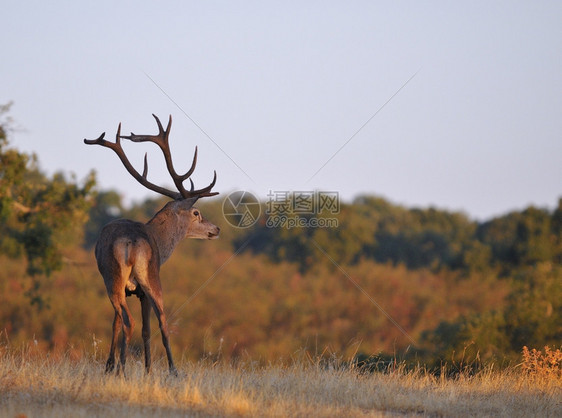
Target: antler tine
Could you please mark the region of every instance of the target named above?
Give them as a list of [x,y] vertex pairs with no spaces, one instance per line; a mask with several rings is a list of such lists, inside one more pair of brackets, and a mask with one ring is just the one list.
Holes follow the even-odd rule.
[[166,130],[164,130],[162,125],[158,117],[154,114],[152,114],[156,121],[159,129],[159,135],[157,135],[162,137],[165,143],[168,143],[168,139],[171,126],[172,122],[172,117],[170,113],[169,118],[168,124]]
[[105,134],[105,132],[104,132],[96,139],[90,140],[85,138],[84,141],[85,144],[98,144],[102,145],[104,143],[108,141],[104,140]]
[[142,177],[146,179],[147,179],[148,167],[147,157],[147,153],[145,153],[144,160],[144,167]]
[[[157,124],[159,132],[157,135],[136,135],[132,131],[130,135],[120,137],[123,138],[128,139],[134,142],[152,142],[159,146],[164,156],[164,157],[168,171],[181,195],[183,188],[182,182],[188,177],[178,175],[173,166],[169,144],[169,140],[168,140],[172,122],[172,116],[170,115],[167,127],[164,129],[158,117],[154,114],[152,114]],[[193,166],[191,172],[194,168]]]
[[198,190],[194,190],[194,185],[192,180],[190,178],[191,186],[191,190],[189,191],[186,190],[182,191],[182,196],[185,198],[196,197],[200,198],[203,197],[207,197],[214,196],[220,193],[216,192],[209,192],[214,186],[216,182],[216,171],[215,169],[213,179],[211,183],[206,187]]
[[171,127],[172,119],[171,115],[170,115],[168,124],[166,129],[164,130],[162,125],[158,117],[154,114],[151,115],[155,118],[159,131],[157,135],[137,135],[132,132],[128,135],[121,136],[121,138],[128,139],[134,142],[152,142],[156,144],[164,151],[168,146],[168,140],[169,132]]
[[[194,170],[196,166],[197,161],[198,149],[196,145],[193,159],[192,164],[190,168],[184,175],[180,177],[181,182],[178,188],[183,197],[186,198],[197,196],[198,197],[208,197],[213,196],[219,194],[218,192],[213,192],[209,193],[212,188],[216,182],[216,171],[214,171],[214,176],[213,180],[210,185],[204,188],[198,190],[194,190],[194,183],[190,177]],[[190,189],[188,192],[183,186],[183,181],[189,178],[190,182]]]
[[197,161],[197,156],[198,150],[196,145],[194,155],[191,167],[190,168],[184,175],[180,176],[180,179],[182,183],[191,176],[191,175],[195,169]]
[[117,129],[115,142],[117,146],[122,149],[121,145],[120,144],[120,136],[121,126],[121,122],[120,122]]

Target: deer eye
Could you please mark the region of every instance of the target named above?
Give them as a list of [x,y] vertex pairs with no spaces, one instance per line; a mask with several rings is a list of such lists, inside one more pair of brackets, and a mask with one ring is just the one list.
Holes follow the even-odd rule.
[[194,216],[199,217],[200,214],[199,211],[197,211],[197,210],[193,212]]

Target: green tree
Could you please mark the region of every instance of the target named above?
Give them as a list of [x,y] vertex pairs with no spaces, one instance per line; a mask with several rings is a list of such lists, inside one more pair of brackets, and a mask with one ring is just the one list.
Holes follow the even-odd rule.
[[63,173],[57,173],[50,178],[39,170],[37,157],[20,152],[16,149],[9,147],[9,138],[13,132],[11,119],[6,116],[10,108],[9,104],[0,107],[0,253],[14,258],[25,257],[27,261],[27,274],[33,278],[28,294],[33,304],[43,306],[44,301],[39,292],[41,277],[48,277],[52,272],[61,268],[63,259],[61,249],[65,245],[77,244],[83,237],[82,226],[86,222],[96,180],[92,172],[80,185],[73,177],[69,182]]
[[552,215],[551,228],[552,231],[553,247],[552,251],[553,255],[553,262],[558,265],[562,264],[562,198],[559,198],[558,205]]
[[562,211],[560,207],[551,214],[548,210],[536,208],[532,206],[520,212],[513,212],[507,215],[493,219],[480,225],[476,235],[480,241],[491,248],[493,264],[502,267],[504,275],[508,275],[511,270],[526,266],[532,266],[542,262],[559,260],[562,247]]
[[509,336],[512,349],[519,353],[524,345],[540,349],[546,345],[555,346],[559,345],[562,340],[562,268],[549,262],[539,263],[536,267],[522,269],[516,276],[512,291],[508,298],[508,302],[505,312],[505,334]]

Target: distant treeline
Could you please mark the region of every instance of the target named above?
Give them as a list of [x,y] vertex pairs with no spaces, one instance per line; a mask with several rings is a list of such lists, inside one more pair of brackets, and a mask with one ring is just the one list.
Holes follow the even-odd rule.
[[[356,337],[376,343],[377,337],[386,351],[390,346],[405,348],[413,343],[407,337],[415,338],[416,346],[407,351],[417,358],[443,359],[464,356],[483,359],[516,357],[524,346],[560,345],[562,335],[562,199],[554,210],[531,207],[482,222],[473,221],[465,214],[430,208],[406,208],[374,196],[362,196],[340,207],[337,228],[270,228],[264,215],[252,228],[240,229],[229,227],[221,213],[221,199],[199,202],[205,215],[222,226],[220,249],[252,255],[234,276],[259,266],[262,276],[230,294],[233,299],[246,299],[245,291],[262,294],[261,299],[252,301],[253,305],[272,304],[262,309],[273,317],[253,323],[259,330],[244,325],[247,334],[257,334],[246,338],[254,344],[272,333],[305,337],[315,330],[322,343],[343,348]],[[101,225],[119,215],[147,220],[164,202],[149,200],[128,210],[123,209],[118,195],[114,192],[100,193],[86,228],[87,246],[91,246]],[[372,324],[371,314],[382,315],[349,282],[344,285],[312,284],[341,274],[341,270],[352,273],[353,279],[385,306],[391,301],[390,315],[412,334],[405,336],[387,322]],[[300,300],[283,308],[278,303],[284,298]],[[268,296],[259,286],[266,286],[271,292]],[[350,309],[349,303],[364,309]],[[286,274],[294,268],[289,282]],[[240,342],[236,351],[246,348]]]
[[483,222],[472,221],[464,214],[435,209],[410,209],[395,205],[382,198],[371,196],[360,196],[350,204],[344,204],[338,216],[338,228],[303,228],[283,229],[267,227],[265,222],[261,222],[234,240],[233,249],[253,236],[248,246],[255,254],[266,254],[272,261],[287,261],[297,263],[303,271],[323,258],[307,240],[313,239],[340,264],[354,264],[363,259],[369,259],[379,263],[403,264],[410,269],[428,268],[434,271],[445,268],[464,272],[495,270],[504,275],[515,269],[543,262],[559,264],[562,259],[562,199],[554,211],[532,207]]
[[[466,214],[430,208],[422,209],[405,207],[393,204],[383,198],[372,196],[360,196],[349,204],[342,204],[340,212],[330,216],[338,221],[338,227],[300,227],[288,228],[267,226],[267,215],[263,215],[255,225],[246,229],[240,229],[226,238],[234,251],[247,241],[246,248],[256,254],[264,254],[275,263],[284,261],[298,264],[303,272],[316,262],[323,262],[325,257],[310,245],[311,238],[340,264],[354,264],[366,259],[385,264],[404,265],[410,269],[426,268],[436,271],[443,268],[468,272],[493,270],[505,275],[518,268],[544,262],[560,264],[562,260],[562,198],[555,210],[533,207],[520,211],[515,211],[481,223],[470,219]],[[112,191],[99,194],[86,228],[85,248],[90,248],[95,242],[99,229],[110,220],[125,216],[146,219],[150,218],[163,204],[163,199],[149,200],[125,210],[117,193]],[[227,225],[220,212],[220,199],[216,199],[214,204],[205,201],[198,204],[211,208],[214,216]],[[317,215],[299,215],[310,218]]]

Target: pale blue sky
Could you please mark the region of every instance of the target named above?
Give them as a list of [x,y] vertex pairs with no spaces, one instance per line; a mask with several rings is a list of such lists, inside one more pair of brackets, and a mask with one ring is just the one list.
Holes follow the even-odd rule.
[[[359,194],[375,194],[409,206],[433,206],[466,212],[479,220],[532,204],[553,207],[562,193],[562,2],[489,2],[378,2],[374,1],[318,2],[108,2],[46,2],[10,1],[2,5],[3,27],[0,103],[14,101],[11,115],[23,130],[14,134],[14,146],[37,153],[44,170],[74,172],[80,178],[96,168],[101,189],[116,188],[130,201],[153,195],[131,179],[111,150],[82,144],[83,137],[94,138],[104,131],[112,139],[121,120],[124,132],[156,133],[152,112],[164,119],[173,114],[171,144],[177,166],[189,166],[194,146],[199,145],[199,162],[194,179],[197,187],[204,187],[217,169],[217,191],[249,190],[264,198],[269,190],[336,190],[348,201]],[[149,147],[150,179],[169,185],[158,151]],[[413,79],[311,179],[315,172],[416,73]],[[144,146],[127,143],[131,160],[141,171]],[[189,115],[205,134],[184,115]]]

